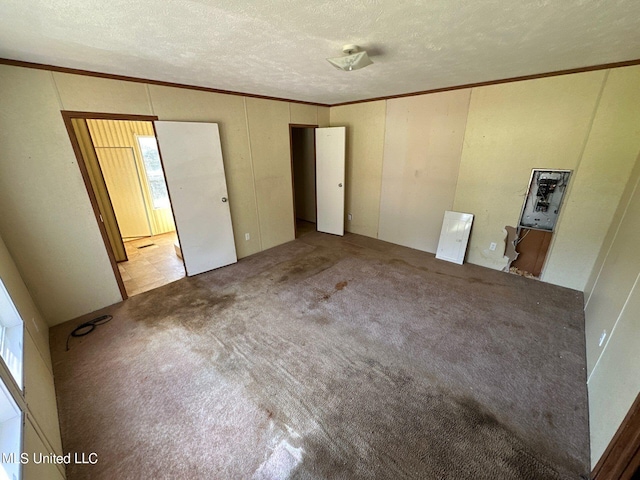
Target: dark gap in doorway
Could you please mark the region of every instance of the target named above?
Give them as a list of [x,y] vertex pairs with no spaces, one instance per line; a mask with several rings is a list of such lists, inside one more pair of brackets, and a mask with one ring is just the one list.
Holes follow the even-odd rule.
[[310,127],[297,127],[291,126],[291,150],[294,204],[296,227],[296,238],[310,231],[316,231],[316,204],[315,129]]

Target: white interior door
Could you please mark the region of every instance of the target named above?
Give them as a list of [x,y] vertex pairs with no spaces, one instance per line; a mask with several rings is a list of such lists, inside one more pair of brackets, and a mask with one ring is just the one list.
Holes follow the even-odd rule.
[[436,254],[436,258],[459,264],[463,263],[466,251],[474,214],[446,211]]
[[344,232],[344,194],[346,127],[332,127],[328,128],[316,128],[316,185],[317,207],[317,231],[343,236]]
[[191,276],[237,262],[218,126],[217,124],[208,123],[154,121],[159,148],[187,275]]
[[116,218],[122,239],[148,236],[152,235],[151,229],[143,197],[141,179],[136,164],[133,149],[129,147],[96,147],[95,150]]

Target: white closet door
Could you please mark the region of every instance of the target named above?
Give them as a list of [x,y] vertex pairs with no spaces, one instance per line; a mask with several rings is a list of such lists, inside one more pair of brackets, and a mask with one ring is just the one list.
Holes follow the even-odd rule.
[[474,214],[446,211],[436,254],[436,258],[459,264],[463,263],[466,251]]
[[330,128],[316,128],[316,185],[317,207],[317,231],[343,236],[344,232],[344,194],[346,127],[332,127]]
[[154,123],[166,180],[187,275],[191,276],[237,262],[219,133],[218,125],[210,123],[175,122],[157,121]]

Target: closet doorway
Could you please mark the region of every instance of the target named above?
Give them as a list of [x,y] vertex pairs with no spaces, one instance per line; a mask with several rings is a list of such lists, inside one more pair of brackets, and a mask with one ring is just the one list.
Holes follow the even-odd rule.
[[309,232],[316,231],[316,217],[317,213],[316,198],[316,171],[315,126],[309,125],[290,125],[290,138],[294,207],[295,233],[296,239]]
[[290,141],[294,208],[295,232],[296,239],[311,231],[315,231],[342,236],[344,232],[345,212],[345,187],[346,137],[346,127],[329,127],[319,128],[314,126],[290,124]]

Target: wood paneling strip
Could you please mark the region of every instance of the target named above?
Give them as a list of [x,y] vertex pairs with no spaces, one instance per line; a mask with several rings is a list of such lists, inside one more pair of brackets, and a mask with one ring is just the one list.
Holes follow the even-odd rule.
[[102,175],[96,154],[92,144],[88,127],[86,121],[82,119],[73,118],[71,121],[77,138],[84,162],[98,206],[100,214],[107,233],[108,239],[117,262],[128,260],[126,254],[119,229],[111,202],[104,179]]
[[144,164],[136,136],[154,136],[153,125],[151,121],[99,119],[87,119],[94,145],[98,148],[116,147],[121,148],[131,148],[134,153],[136,164],[141,176],[143,197],[151,225],[153,235],[175,231],[175,226],[172,213],[170,208],[154,208],[150,189],[146,180]]

